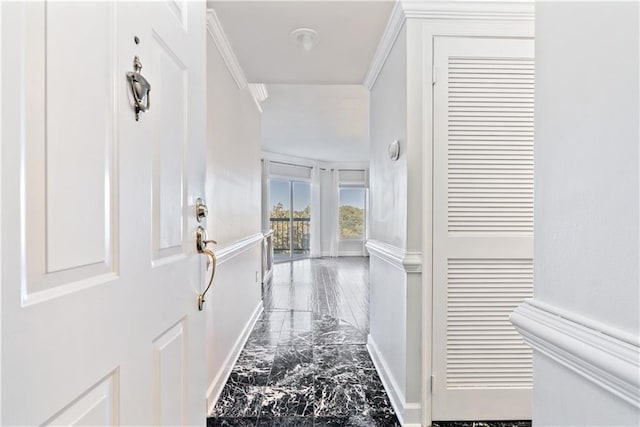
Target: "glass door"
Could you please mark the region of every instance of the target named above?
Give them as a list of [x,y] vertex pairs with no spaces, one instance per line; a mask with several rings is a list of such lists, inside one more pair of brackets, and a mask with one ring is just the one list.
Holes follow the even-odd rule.
[[273,240],[275,261],[281,261],[308,257],[310,252],[311,184],[306,182],[278,179],[270,179],[270,227],[274,231]]

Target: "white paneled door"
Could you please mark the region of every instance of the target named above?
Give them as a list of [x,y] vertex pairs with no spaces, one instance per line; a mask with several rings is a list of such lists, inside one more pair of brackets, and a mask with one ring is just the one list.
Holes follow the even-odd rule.
[[531,39],[456,38],[440,37],[435,39],[434,56],[436,79],[434,90],[434,145],[433,350],[433,420],[485,420],[530,419],[532,354],[509,321],[509,315],[518,304],[532,295],[533,265],[533,156],[534,46]]
[[[2,337],[0,425],[203,425],[205,421],[205,328],[203,312],[198,312],[197,297],[205,282],[204,260],[195,252],[193,199],[204,194],[205,164],[205,2],[168,1],[148,3],[112,2],[60,2],[4,3],[0,6],[2,78],[1,132],[1,323]],[[126,73],[132,70],[135,55],[142,64],[141,74],[151,83],[150,108],[136,121]]]

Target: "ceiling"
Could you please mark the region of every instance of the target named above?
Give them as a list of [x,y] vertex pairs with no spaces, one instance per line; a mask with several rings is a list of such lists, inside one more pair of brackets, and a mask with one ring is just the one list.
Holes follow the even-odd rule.
[[268,85],[269,98],[263,103],[262,130],[262,149],[271,152],[324,161],[369,161],[368,129],[369,117],[369,107],[368,91],[361,85]]
[[[209,1],[207,5],[215,10],[248,81],[252,83],[281,84],[362,84],[393,7],[393,1],[242,1]],[[301,27],[310,28],[318,32],[318,44],[309,53],[290,39],[290,32]]]

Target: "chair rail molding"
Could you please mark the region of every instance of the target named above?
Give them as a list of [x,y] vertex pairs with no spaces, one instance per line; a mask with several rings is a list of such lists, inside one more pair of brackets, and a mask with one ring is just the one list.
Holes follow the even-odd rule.
[[256,233],[226,245],[213,249],[217,259],[217,264],[219,265],[258,245],[263,241],[264,234],[260,233]]
[[243,70],[240,65],[214,9],[209,8],[207,11],[207,31],[213,40],[221,55],[223,60],[239,89],[243,89],[247,88],[248,84],[246,77]]
[[367,241],[365,246],[371,255],[384,261],[407,273],[422,273],[422,254],[419,252],[408,252],[403,249],[374,239],[371,239]]
[[371,63],[364,79],[363,84],[368,90],[372,89],[396,40],[407,20],[412,19],[447,21],[459,20],[484,21],[488,20],[495,21],[505,20],[512,21],[532,21],[535,15],[533,1],[480,2],[474,1],[425,1],[417,0],[409,1],[398,0],[393,9]]
[[626,333],[595,322],[551,305],[534,300],[525,300],[511,315],[511,321],[522,336],[526,343],[536,350],[634,406],[640,408],[640,347],[639,338]]

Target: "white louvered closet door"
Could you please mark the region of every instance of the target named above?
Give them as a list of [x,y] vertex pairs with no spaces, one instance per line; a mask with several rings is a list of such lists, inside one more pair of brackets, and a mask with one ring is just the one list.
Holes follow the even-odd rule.
[[532,354],[509,321],[509,315],[520,302],[532,296],[533,264],[533,183],[534,43],[526,39],[453,38],[436,38],[434,46],[436,81],[434,88],[434,159],[433,336],[433,420],[502,420],[531,418]]

